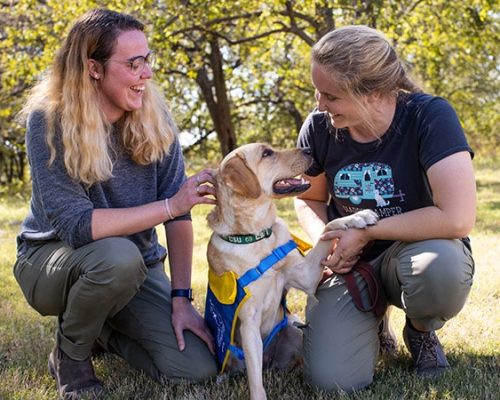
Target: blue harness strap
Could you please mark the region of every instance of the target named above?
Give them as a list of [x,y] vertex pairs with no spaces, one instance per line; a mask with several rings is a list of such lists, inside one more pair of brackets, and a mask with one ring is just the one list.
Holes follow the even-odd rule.
[[[283,319],[274,327],[270,333],[263,342],[263,350],[265,351],[274,338],[281,330],[287,326],[288,322],[287,312],[286,305],[286,298],[282,298],[281,304],[283,309],[284,315]],[[244,360],[244,353],[241,348],[236,346],[231,343],[227,348],[240,360]]]
[[[233,327],[242,302],[246,301],[249,295],[246,292],[246,286],[260,277],[275,264],[285,257],[293,250],[297,248],[297,244],[292,240],[272,251],[272,253],[261,261],[258,266],[248,271],[236,281],[237,285],[237,295],[233,304],[221,304],[208,285],[205,313],[205,318],[215,337],[216,351],[219,366],[223,372],[227,359],[229,351],[240,360],[244,360],[244,353],[242,349],[234,345],[233,338]],[[286,307],[286,300],[284,297],[281,302],[283,309],[284,317],[272,330],[262,343],[264,351],[281,329],[287,326],[288,322]]]
[[272,251],[270,255],[263,259],[258,266],[248,271],[242,276],[239,279],[240,284],[245,287],[252,282],[256,280],[261,276],[270,268],[279,261],[287,256],[293,249],[297,248],[297,244],[292,239],[283,245],[278,247]]
[[278,333],[280,331],[287,326],[288,322],[286,305],[286,301],[285,297],[283,297],[281,303],[283,310],[284,316],[283,318],[273,329],[263,342],[263,349],[265,350],[271,342],[273,339]]
[[[293,250],[297,247],[297,243],[291,240],[283,245],[278,247],[272,251],[270,255],[266,257],[260,262],[258,266],[248,271],[242,276],[238,280],[241,287],[245,287],[249,284],[258,279],[269,269],[278,262],[284,258]],[[263,349],[265,350],[280,330],[287,326],[288,320],[286,312],[286,300],[284,297],[281,302],[284,313],[284,317],[273,329],[263,342]],[[233,354],[241,360],[244,360],[244,353],[242,349],[232,344],[228,347]]]

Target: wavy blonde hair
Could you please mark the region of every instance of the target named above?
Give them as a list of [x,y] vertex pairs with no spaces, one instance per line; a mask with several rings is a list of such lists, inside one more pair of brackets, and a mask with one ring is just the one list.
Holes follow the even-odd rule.
[[[40,110],[44,112],[47,122],[47,141],[51,154],[49,165],[53,162],[56,156],[55,136],[60,134],[63,147],[63,157],[65,166],[70,177],[87,185],[106,180],[112,176],[113,163],[110,151],[110,133],[112,129],[99,105],[97,82],[89,76],[88,60],[92,59],[104,63],[112,55],[117,38],[123,32],[133,30],[144,31],[144,25],[132,16],[104,9],[96,9],[88,12],[75,22],[57,54],[52,67],[45,76],[32,90],[25,105],[18,116],[25,121],[32,112]],[[177,129],[164,99],[159,90],[153,82],[147,81],[142,108],[126,113],[117,124],[120,128],[123,145],[136,163],[144,165],[159,161],[166,155],[177,133]],[[61,129],[55,129],[59,124]]]
[[396,96],[400,93],[415,93],[423,91],[410,79],[401,60],[388,40],[381,32],[363,25],[351,25],[339,28],[326,34],[313,46],[311,56],[312,62],[321,66],[334,75],[336,85],[348,95],[360,108],[369,126],[373,127],[370,116],[363,101],[365,95],[377,93],[384,96]]

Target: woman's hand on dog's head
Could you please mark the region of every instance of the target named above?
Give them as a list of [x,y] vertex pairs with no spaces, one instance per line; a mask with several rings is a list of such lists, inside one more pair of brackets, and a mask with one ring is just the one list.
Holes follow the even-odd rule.
[[170,206],[174,217],[183,215],[189,212],[196,204],[216,204],[216,193],[214,185],[215,182],[213,169],[205,169],[200,172],[188,178],[184,183],[176,194],[169,199]]

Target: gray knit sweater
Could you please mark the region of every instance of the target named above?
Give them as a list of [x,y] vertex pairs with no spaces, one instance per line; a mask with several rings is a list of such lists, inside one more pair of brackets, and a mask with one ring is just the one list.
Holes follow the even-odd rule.
[[[23,223],[18,239],[18,253],[22,254],[27,247],[40,241],[57,240],[63,241],[73,248],[81,247],[92,241],[91,230],[91,218],[92,210],[98,208],[123,208],[136,206],[174,196],[186,178],[181,149],[177,138],[172,145],[168,155],[160,162],[144,166],[136,164],[123,148],[116,128],[111,135],[113,162],[113,177],[104,182],[96,183],[89,187],[73,180],[68,176],[62,157],[62,143],[56,138],[57,157],[50,167],[48,163],[50,155],[46,139],[46,122],[43,113],[35,112],[29,117],[26,138],[27,153],[31,169],[32,183],[32,195],[29,214]],[[154,228],[127,237],[139,247],[147,266],[165,258],[166,250],[158,242],[156,232]],[[191,219],[188,214],[177,219]]]

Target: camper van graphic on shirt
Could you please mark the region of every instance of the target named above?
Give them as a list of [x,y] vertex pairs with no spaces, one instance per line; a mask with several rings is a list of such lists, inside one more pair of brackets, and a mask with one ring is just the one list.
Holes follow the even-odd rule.
[[349,199],[352,204],[359,205],[362,200],[376,200],[376,207],[383,207],[390,204],[389,199],[393,197],[394,193],[394,183],[391,169],[387,164],[379,163],[355,163],[347,166],[339,170],[336,175],[334,181],[334,195],[338,198]]

